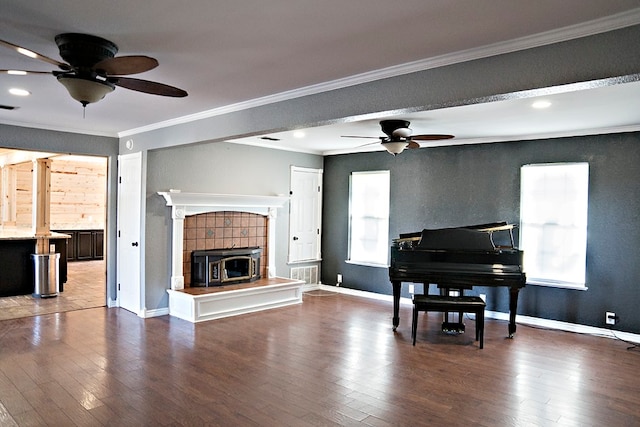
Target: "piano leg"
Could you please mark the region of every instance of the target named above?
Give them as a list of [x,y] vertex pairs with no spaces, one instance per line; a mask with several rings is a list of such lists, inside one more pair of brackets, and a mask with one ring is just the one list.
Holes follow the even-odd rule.
[[397,281],[392,281],[393,295],[393,331],[397,331],[396,330],[399,324],[399,308],[401,289],[401,282]]
[[509,334],[509,338],[513,338],[516,331],[516,316],[519,288],[515,287],[510,287],[509,294],[510,298],[509,305],[509,323],[508,328]]

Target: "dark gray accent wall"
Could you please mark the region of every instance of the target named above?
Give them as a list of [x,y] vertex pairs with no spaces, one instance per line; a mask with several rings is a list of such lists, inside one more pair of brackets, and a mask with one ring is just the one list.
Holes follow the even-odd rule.
[[[457,226],[505,220],[519,224],[519,169],[523,164],[586,161],[590,166],[587,267],[587,291],[582,291],[529,285],[521,291],[518,314],[599,327],[605,327],[605,311],[614,311],[622,320],[613,328],[633,333],[640,333],[640,317],[636,315],[640,300],[640,264],[636,261],[640,246],[640,132],[579,137],[409,150],[395,157],[383,152],[331,156],[325,157],[322,246],[323,250],[322,276],[325,283],[334,283],[337,272],[343,274],[342,286],[385,294],[392,293],[387,269],[346,264],[347,255],[349,176],[352,171],[391,170],[391,197],[390,240],[403,233],[430,228]],[[508,312],[508,291],[500,288],[476,288],[475,292],[487,293],[489,310]]]
[[[256,195],[289,195],[290,166],[295,166],[322,169],[324,159],[320,156],[221,142],[190,145],[149,151],[147,156],[146,193],[145,260],[145,309],[150,310],[168,307],[168,299],[166,291],[170,286],[171,268],[169,263],[171,251],[171,210],[156,192],[177,189],[186,192]],[[289,207],[286,203],[277,213],[276,226],[278,239],[275,244],[276,273],[283,277],[289,277],[289,267],[286,262],[288,245]]]

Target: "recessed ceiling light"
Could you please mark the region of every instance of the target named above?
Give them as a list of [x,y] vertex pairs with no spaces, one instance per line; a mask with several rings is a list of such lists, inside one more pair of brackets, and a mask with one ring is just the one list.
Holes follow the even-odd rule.
[[24,89],[16,88],[10,88],[9,91],[12,95],[19,96],[29,96],[31,93],[28,91]]
[[304,131],[299,130],[294,132],[293,135],[294,138],[304,138],[306,135]]
[[538,109],[543,109],[547,108],[551,106],[551,102],[546,100],[537,100],[539,101],[535,101],[532,105],[533,108]]

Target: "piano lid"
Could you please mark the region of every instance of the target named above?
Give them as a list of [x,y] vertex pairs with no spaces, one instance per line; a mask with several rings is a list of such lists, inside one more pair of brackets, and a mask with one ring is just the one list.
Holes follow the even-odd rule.
[[436,229],[423,229],[422,232],[401,234],[399,239],[394,240],[394,245],[405,248],[428,250],[494,251],[498,249],[514,248],[513,234],[512,231],[515,225],[504,222],[494,222],[467,226]]

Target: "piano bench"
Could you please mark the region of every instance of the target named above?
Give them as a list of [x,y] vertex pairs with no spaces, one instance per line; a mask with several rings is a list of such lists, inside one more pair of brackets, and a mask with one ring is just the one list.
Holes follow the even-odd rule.
[[416,341],[418,313],[421,311],[427,312],[431,311],[438,312],[447,312],[474,313],[476,317],[476,341],[479,341],[479,348],[483,349],[484,329],[484,312],[487,304],[478,296],[459,296],[433,295],[414,295],[413,300],[412,341],[414,346]]

